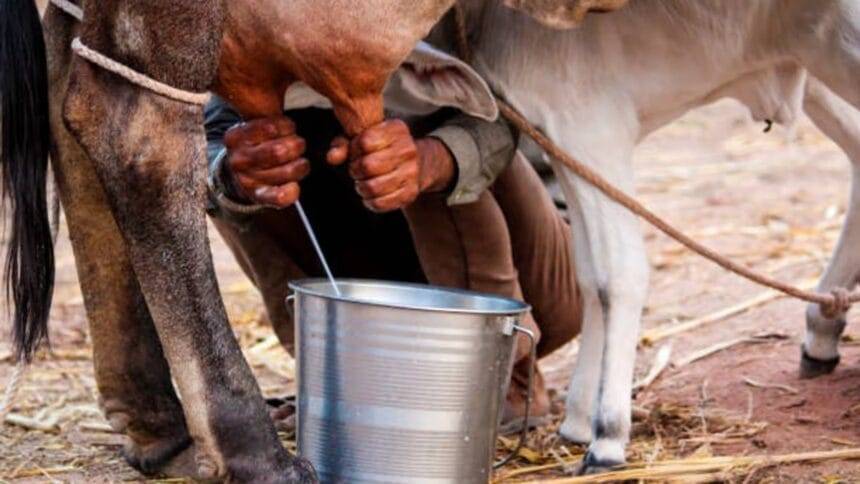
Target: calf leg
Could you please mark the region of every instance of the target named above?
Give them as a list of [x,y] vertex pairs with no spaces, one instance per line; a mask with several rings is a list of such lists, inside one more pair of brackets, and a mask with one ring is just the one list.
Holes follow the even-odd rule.
[[[860,201],[860,112],[835,94],[815,78],[809,77],[804,105],[805,111],[819,128],[843,149],[851,161],[853,173],[851,198],[841,236],[829,265],[818,286],[819,292],[828,292],[837,288],[854,288],[860,275]],[[810,304],[807,309],[807,330],[802,350],[801,376],[812,377],[831,372],[839,362],[838,343],[845,326],[845,313],[826,317],[818,304]]]
[[71,26],[65,17],[55,18],[50,12],[45,22],[49,25],[47,39],[52,104],[51,109],[51,124],[54,142],[51,158],[68,225],[92,338],[95,374],[101,405],[113,429],[128,436],[131,441],[124,451],[128,461],[143,473],[154,473],[179,452],[188,447],[191,442],[180,403],[174,391],[169,370],[153,324],[127,255],[125,244],[117,227],[91,162],[63,126],[61,101],[65,96],[70,52],[68,48]]
[[[574,420],[563,425],[562,431],[580,431],[581,422],[575,414],[592,403],[591,435],[592,439],[584,465],[584,472],[594,472],[625,462],[625,449],[630,430],[632,384],[641,313],[647,293],[648,269],[643,239],[635,216],[578,178],[557,162],[555,167],[569,203],[576,270],[584,306],[584,336],[576,372],[569,388],[569,399],[568,418]],[[618,149],[624,144],[619,134],[611,143],[586,149],[574,146],[566,146],[570,153],[600,170],[609,181],[629,192],[633,189],[632,171],[629,165],[630,148]],[[566,137],[549,129],[550,136],[560,140]],[[603,345],[594,348],[601,336]],[[581,439],[587,435],[573,435]]]

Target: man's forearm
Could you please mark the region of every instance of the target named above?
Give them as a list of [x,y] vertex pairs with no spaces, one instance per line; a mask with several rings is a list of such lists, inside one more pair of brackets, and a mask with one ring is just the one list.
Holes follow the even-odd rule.
[[427,135],[442,141],[453,155],[457,169],[457,178],[448,200],[449,205],[472,203],[477,200],[481,193],[493,184],[498,176],[507,168],[517,148],[518,135],[512,127],[501,118],[495,122],[490,122],[464,115],[458,115],[445,122],[438,128]]

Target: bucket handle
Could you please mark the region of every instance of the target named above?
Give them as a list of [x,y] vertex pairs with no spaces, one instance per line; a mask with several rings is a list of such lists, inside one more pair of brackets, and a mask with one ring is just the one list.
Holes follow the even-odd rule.
[[512,333],[520,333],[526,336],[530,341],[529,369],[527,383],[527,393],[525,407],[525,414],[522,428],[518,443],[512,452],[502,460],[494,464],[493,468],[498,469],[511,462],[519,453],[525,444],[529,430],[529,422],[535,370],[537,359],[537,340],[534,332],[524,327],[514,324],[511,327]]
[[295,293],[291,293],[286,296],[285,303],[286,309],[290,316],[292,318],[295,320],[294,308],[295,304],[296,295]]

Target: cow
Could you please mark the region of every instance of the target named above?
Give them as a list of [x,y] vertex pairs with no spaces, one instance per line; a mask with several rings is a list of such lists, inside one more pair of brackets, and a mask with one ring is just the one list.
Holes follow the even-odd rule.
[[[645,136],[693,108],[726,97],[742,101],[755,119],[791,124],[804,110],[821,130],[838,144],[852,161],[854,186],[844,228],[832,260],[817,288],[823,292],[854,286],[860,273],[860,186],[860,86],[860,4],[853,0],[802,1],[790,0],[636,0],[614,15],[588,17],[578,30],[549,29],[532,19],[485,0],[463,1],[474,65],[495,90],[565,150],[629,194],[635,190],[630,156],[637,143]],[[589,445],[582,471],[595,472],[624,463],[631,419],[631,390],[641,314],[646,299],[649,270],[637,217],[609,199],[554,160],[554,166],[568,201],[577,276],[582,293],[585,320],[578,359],[568,390],[565,419],[559,433],[570,441]],[[845,323],[845,314],[824,314],[817,305],[810,305],[806,313],[807,331],[802,347],[801,375],[809,377],[832,371],[839,359],[837,344]],[[555,27],[566,27],[567,21],[548,22]]]
[[[299,80],[330,99],[347,135],[354,136],[383,119],[382,89],[393,70],[452,5],[455,0],[364,0],[319,0],[234,2],[174,0],[61,2],[66,10],[83,9],[82,22],[55,7],[47,10],[42,28],[34,0],[0,0],[0,84],[3,193],[10,200],[11,228],[6,277],[15,308],[13,330],[17,354],[26,360],[46,337],[54,269],[45,188],[49,152],[70,231],[93,341],[96,379],[110,425],[130,439],[123,453],[130,464],[147,474],[165,471],[186,476],[261,482],[312,482],[315,478],[309,464],[288,454],[280,445],[259,390],[231,332],[215,278],[205,226],[204,138],[200,107],[148,90],[72,54],[70,43],[77,36],[93,50],[174,89],[201,93],[210,89],[232,103],[247,119],[279,113],[285,90]],[[547,12],[538,4],[530,11],[545,20],[570,17],[571,11]]]

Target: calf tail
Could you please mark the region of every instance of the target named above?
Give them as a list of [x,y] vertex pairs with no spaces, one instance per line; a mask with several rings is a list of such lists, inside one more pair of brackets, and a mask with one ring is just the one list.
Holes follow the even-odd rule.
[[54,281],[54,258],[46,197],[46,178],[51,139],[49,117],[48,80],[45,45],[38,10],[33,0],[0,0],[0,124],[0,170],[6,223],[11,223],[5,267],[6,298],[14,304],[13,335],[16,354],[28,361],[37,347],[47,336],[47,326]]

